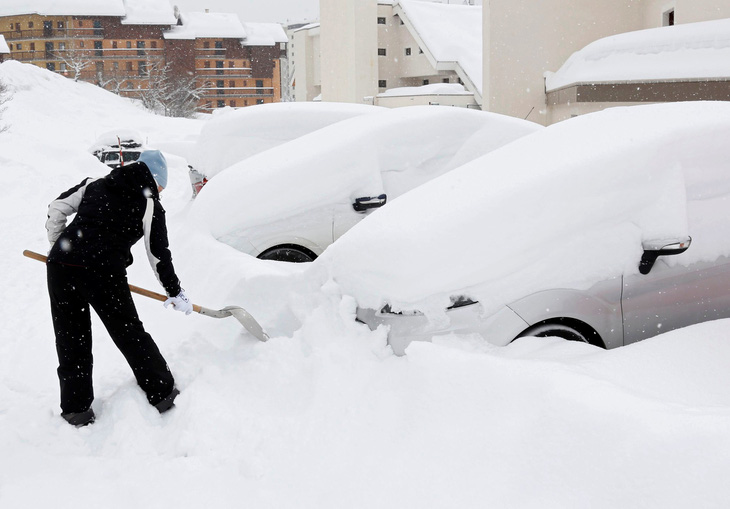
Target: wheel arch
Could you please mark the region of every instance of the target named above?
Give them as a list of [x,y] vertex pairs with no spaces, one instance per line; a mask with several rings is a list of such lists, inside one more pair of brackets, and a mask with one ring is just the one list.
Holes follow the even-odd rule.
[[623,344],[623,329],[621,305],[621,296],[622,278],[618,277],[595,285],[588,290],[558,289],[536,292],[513,303],[508,306],[530,326],[526,330],[541,324],[554,323],[569,326],[580,332],[600,338],[599,346],[614,348]]

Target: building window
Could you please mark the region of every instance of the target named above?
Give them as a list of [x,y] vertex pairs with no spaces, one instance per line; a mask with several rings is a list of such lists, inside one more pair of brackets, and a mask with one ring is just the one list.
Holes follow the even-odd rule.
[[78,26],[79,28],[83,28],[84,26],[84,22],[80,20],[78,22]]
[[223,61],[216,61],[216,73],[217,75],[221,75],[224,74],[224,69],[223,71],[224,63]]
[[145,50],[144,52],[145,46],[145,41],[138,41],[136,42],[137,50],[137,55],[140,56],[144,56],[145,54]]
[[151,41],[151,47],[154,49],[158,48],[157,47],[157,41]]
[[101,22],[97,20],[96,19],[93,23],[94,33],[93,31],[94,36],[102,36],[103,34]]
[[79,41],[79,46],[80,48],[84,48],[85,46],[85,45],[84,41]]
[[30,49],[31,51],[35,51],[36,50],[35,43],[30,43]]
[[16,44],[16,50],[21,50],[22,48],[22,44]]
[[386,23],[386,18],[384,17],[378,17],[377,20],[377,24],[385,25]]
[[131,41],[126,41],[126,47],[127,49],[131,49],[132,48],[132,44]]
[[265,103],[264,99],[257,99],[256,102],[257,105],[263,104]]
[[225,107],[225,101],[223,100],[218,100],[217,102],[217,106],[218,108],[222,108]]
[[233,61],[229,61],[228,66],[228,67],[232,69],[233,68],[235,67],[235,62]]
[[64,42],[59,42],[59,47],[58,45],[59,50],[65,50],[66,48],[66,43]]
[[235,88],[235,82],[234,80],[230,80],[229,83],[229,87],[231,88]]
[[248,106],[248,100],[244,100],[244,106]]
[[449,78],[443,78],[442,81],[442,83],[446,83],[446,84],[450,82]]
[[112,47],[113,49],[117,49],[118,47],[118,43],[117,41],[113,41],[112,43]]
[[103,56],[103,45],[102,41],[94,41],[94,47],[96,56]]
[[384,48],[378,48],[378,55],[381,56],[386,56],[386,49]]
[[31,29],[34,27],[34,22],[30,21],[28,24],[28,28]]
[[387,81],[385,80],[379,80],[378,83],[378,87],[381,88],[386,88],[387,86]]
[[429,84],[429,80],[428,79],[424,79],[422,83],[423,85],[427,85]]
[[412,48],[405,48],[405,54],[406,56],[410,56],[412,52],[411,49]]
[[235,107],[236,105],[236,101],[234,100],[230,100],[229,102],[229,106],[231,107]]
[[210,47],[210,42],[207,41],[203,43],[204,50],[205,49],[209,49]]
[[674,26],[675,24],[675,9],[671,9],[663,13],[663,26]]
[[55,63],[53,62],[47,62],[46,64],[46,68],[51,71],[55,71],[56,70]]
[[256,80],[257,95],[258,94],[264,94],[264,90],[263,89],[264,85],[263,80]]
[[147,72],[146,63],[145,61],[138,61],[138,75],[142,77],[147,76]]
[[115,62],[117,61],[113,62],[113,67],[114,71],[118,71],[119,69],[119,62]]
[[57,24],[57,28],[60,29],[64,29],[65,27],[64,22],[62,21],[58,21]]
[[64,62],[63,62],[59,64],[60,70],[60,71],[64,73],[67,72],[67,64]]
[[133,66],[132,62],[126,62],[126,70],[131,73],[133,70]]
[[132,89],[133,87],[133,83],[130,81],[129,80],[126,84],[126,88],[128,89]]

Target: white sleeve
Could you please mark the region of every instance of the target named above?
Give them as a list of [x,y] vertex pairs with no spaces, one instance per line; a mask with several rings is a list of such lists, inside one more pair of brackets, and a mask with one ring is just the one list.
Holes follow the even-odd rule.
[[80,184],[64,193],[55,200],[49,204],[46,225],[48,240],[53,247],[53,245],[66,227],[67,217],[77,212],[86,190],[89,183],[96,179],[87,178]]

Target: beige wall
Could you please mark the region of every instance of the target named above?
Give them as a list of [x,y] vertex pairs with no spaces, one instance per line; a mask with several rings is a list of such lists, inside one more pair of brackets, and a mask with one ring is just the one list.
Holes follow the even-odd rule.
[[491,0],[484,4],[484,76],[483,109],[522,118],[543,124],[547,124],[547,110],[545,100],[543,73],[547,70],[557,70],[571,54],[594,40],[610,35],[640,28],[641,15],[631,0],[498,0]]
[[295,67],[294,71],[295,85],[295,101],[311,101],[321,94],[321,77],[320,68],[321,67],[319,26],[314,28],[304,29],[294,32],[292,40],[294,41],[294,55],[293,60]]
[[320,38],[322,66],[322,101],[361,103],[366,96],[374,96],[377,92],[378,61],[377,52],[377,0],[320,0],[321,24],[321,33]]

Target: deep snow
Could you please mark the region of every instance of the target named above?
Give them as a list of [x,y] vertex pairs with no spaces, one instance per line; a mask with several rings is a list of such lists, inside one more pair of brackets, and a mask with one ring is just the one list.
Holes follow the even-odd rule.
[[[191,201],[186,163],[205,120],[176,120],[150,116],[138,107],[90,85],[74,83],[37,68],[6,61],[0,68],[0,76],[16,91],[2,120],[12,127],[0,136],[0,166],[4,171],[4,213],[0,251],[2,328],[0,351],[0,508],[11,509],[32,507],[179,508],[220,507],[555,507],[637,508],[726,507],[730,497],[725,475],[730,467],[730,321],[708,323],[612,351],[550,339],[525,338],[499,349],[471,337],[453,337],[412,345],[406,357],[394,357],[385,344],[385,331],[372,332],[354,321],[354,302],[320,271],[251,259],[189,228],[186,215]],[[101,133],[119,128],[133,128],[148,133],[148,145],[164,150],[171,165],[170,184],[163,197],[177,270],[192,300],[212,308],[234,303],[248,308],[273,333],[269,343],[260,343],[242,331],[237,322],[178,314],[151,300],[136,299],[142,319],[167,358],[182,392],[175,409],[162,417],[147,404],[130,371],[96,319],[94,345],[97,424],[75,430],[60,419],[54,346],[42,264],[22,258],[22,249],[47,250],[44,225],[47,202],[88,175],[103,175],[106,170],[85,151]],[[139,248],[129,281],[159,290]]]

